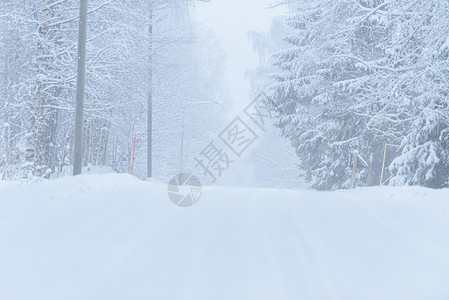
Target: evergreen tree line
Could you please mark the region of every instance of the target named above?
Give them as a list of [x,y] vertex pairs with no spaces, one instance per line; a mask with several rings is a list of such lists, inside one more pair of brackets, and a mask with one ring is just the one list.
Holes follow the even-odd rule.
[[[287,27],[281,30],[279,22],[274,23],[271,35],[267,39],[275,42],[282,35],[282,50],[273,47],[269,62],[259,69],[259,78],[269,75],[271,80],[263,82],[268,85],[269,105],[276,114],[276,122],[285,137],[289,138],[300,161],[299,167],[315,189],[332,190],[348,187],[352,165],[352,156],[355,150],[360,154],[357,186],[368,186],[379,185],[383,161],[385,144],[387,148],[385,180],[394,185],[420,185],[433,188],[448,187],[449,178],[449,2],[441,0],[296,0],[284,2],[290,13],[283,18]],[[261,53],[263,48],[256,39],[255,46]]]

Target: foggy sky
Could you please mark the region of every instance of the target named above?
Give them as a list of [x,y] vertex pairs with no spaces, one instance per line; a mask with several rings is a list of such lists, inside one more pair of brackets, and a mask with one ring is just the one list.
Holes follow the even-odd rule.
[[245,73],[249,69],[254,69],[258,64],[258,56],[252,49],[247,33],[252,30],[257,31],[268,31],[273,17],[282,13],[282,8],[268,9],[272,0],[213,0],[208,3],[197,2],[196,13],[197,20],[203,24],[208,29],[212,29],[222,44],[227,54],[226,69],[226,78],[230,85],[232,99],[234,103],[235,113],[241,111],[250,100],[248,95],[250,86],[248,81],[244,79]]

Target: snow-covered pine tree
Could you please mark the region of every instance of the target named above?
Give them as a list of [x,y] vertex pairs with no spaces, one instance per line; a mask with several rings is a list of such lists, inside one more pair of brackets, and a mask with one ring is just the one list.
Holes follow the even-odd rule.
[[389,151],[389,162],[392,156],[398,156],[391,165],[390,170],[394,176],[392,184],[416,184],[434,187],[447,186],[448,170],[448,99],[448,75],[447,71],[448,29],[446,22],[449,7],[446,2],[420,0],[411,2],[403,0],[313,1],[287,1],[293,15],[289,19],[289,24],[296,30],[296,34],[285,38],[293,46],[275,55],[277,65],[284,71],[274,76],[278,82],[271,87],[272,108],[279,113],[278,125],[291,140],[301,161],[301,168],[306,171],[314,187],[321,189],[333,189],[347,186],[349,154],[355,149],[369,160],[367,172],[359,172],[359,184],[377,185],[382,158],[382,150],[385,143],[401,146],[402,154]]
[[[350,155],[356,150],[366,158],[371,157],[374,149],[380,149],[377,137],[367,130],[370,120],[370,112],[375,104],[365,105],[365,101],[369,92],[361,87],[354,89],[354,85],[364,85],[366,80],[373,72],[372,68],[368,68],[360,61],[380,59],[382,53],[381,49],[377,49],[376,45],[384,33],[384,27],[378,20],[367,18],[367,12],[354,2],[320,0],[322,1],[297,1],[295,5],[289,4],[293,11],[293,16],[287,21],[295,30],[297,34],[285,38],[293,47],[275,54],[277,64],[284,72],[274,75],[278,82],[271,87],[270,97],[272,106],[279,116],[278,124],[285,136],[290,138],[308,178],[316,189],[336,189],[349,186]],[[359,184],[366,184],[369,169],[362,169],[358,174]],[[372,3],[372,10],[377,3]]]
[[[413,116],[413,121],[410,127],[404,132],[405,136],[401,144],[402,153],[391,163],[390,170],[395,176],[391,183],[398,185],[406,184],[411,185],[421,185],[434,188],[448,187],[449,181],[449,56],[449,27],[447,23],[449,16],[449,3],[445,1],[422,1],[411,3],[404,1],[397,1],[395,11],[399,12],[394,19],[398,27],[396,31],[396,39],[401,42],[396,52],[397,62],[407,66],[407,71],[401,76],[400,87],[397,92],[398,96],[407,99],[409,114]],[[405,7],[405,10],[398,10]]]

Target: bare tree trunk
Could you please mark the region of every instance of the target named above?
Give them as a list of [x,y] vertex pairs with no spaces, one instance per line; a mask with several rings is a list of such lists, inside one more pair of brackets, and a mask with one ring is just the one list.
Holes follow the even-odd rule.
[[107,151],[109,139],[110,123],[110,121],[105,121],[104,127],[103,128],[101,132],[101,141],[99,147],[99,154],[98,163],[101,167],[106,165],[107,155]]
[[26,154],[26,159],[29,167],[35,175],[41,176],[45,174],[49,175],[48,170],[54,171],[55,161],[56,119],[55,109],[53,108],[54,100],[58,92],[58,88],[49,84],[47,77],[54,73],[54,61],[51,47],[55,44],[53,40],[56,39],[56,28],[51,28],[46,24],[52,18],[52,13],[49,7],[51,0],[43,0],[41,9],[38,14],[39,29],[36,64],[36,84],[34,88],[33,93],[29,131],[27,139]]

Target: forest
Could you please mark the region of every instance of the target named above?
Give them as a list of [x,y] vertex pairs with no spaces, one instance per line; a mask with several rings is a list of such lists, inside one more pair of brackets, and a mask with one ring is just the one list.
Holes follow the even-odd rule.
[[367,186],[379,185],[385,152],[388,176],[384,178],[391,185],[417,185],[435,188],[447,187],[449,182],[449,27],[447,23],[449,12],[449,3],[445,1],[419,0],[415,1],[389,0],[344,0],[340,1],[314,0],[286,1],[290,14],[278,17],[273,23],[271,33],[251,33],[251,39],[261,58],[261,66],[251,74],[255,86],[268,89],[271,109],[277,113],[277,125],[291,142],[298,157],[300,167],[314,188],[322,190],[333,190],[349,187],[348,175],[352,166],[352,153],[358,151],[361,168],[357,173],[358,185]]
[[[178,161],[171,158],[178,154],[179,135],[181,131],[182,107],[193,101],[224,101],[225,89],[221,87],[223,74],[223,51],[213,35],[188,16],[194,2],[181,0],[165,1],[124,1],[90,0],[88,14],[85,108],[84,113],[83,166],[107,167],[116,172],[127,173],[131,171],[133,139],[136,135],[135,159],[137,164],[135,175],[145,179],[147,175],[146,163],[147,111],[149,98],[153,105],[153,147],[154,175],[163,178],[171,176]],[[75,114],[79,1],[37,0],[23,2],[14,0],[0,2],[1,17],[0,22],[0,120],[2,133],[0,139],[0,172],[4,180],[36,177],[55,178],[72,173]],[[193,110],[186,117],[186,123],[198,118],[199,124],[190,130],[189,134],[199,136],[206,134],[203,129],[217,117],[213,106],[203,108],[200,112]]]
[[[260,60],[259,67],[247,71],[247,78],[251,83],[250,96],[262,91],[268,95],[267,104],[275,115],[273,133],[287,139],[296,156],[293,162],[296,180],[308,182],[316,190],[334,190],[349,187],[353,153],[358,152],[357,186],[394,185],[419,185],[434,188],[448,187],[449,181],[449,27],[447,23],[449,8],[447,1],[429,0],[299,0],[273,2],[272,7],[283,6],[285,13],[272,19],[270,32],[252,31],[247,35]],[[184,131],[193,138],[187,139],[187,156],[192,157],[207,138],[218,132],[227,110],[217,110],[215,103],[229,103],[229,89],[225,80],[226,54],[218,39],[193,18],[196,2],[184,0],[156,1],[140,1],[89,0],[83,160],[84,166],[103,166],[118,172],[129,173],[132,167],[133,138],[136,137],[136,176],[143,178],[154,176],[166,180],[177,172],[179,140],[185,124],[195,125]],[[78,25],[78,2],[66,0],[9,0],[0,2],[0,107],[1,134],[0,139],[0,173],[4,180],[33,177],[56,178],[70,172],[73,161]],[[152,159],[154,174],[147,172],[148,157]],[[148,125],[150,100],[153,129]],[[190,107],[194,102],[213,104]],[[279,149],[274,147],[270,151],[274,156]],[[153,147],[149,156],[148,142]],[[153,139],[148,141],[150,129]]]

